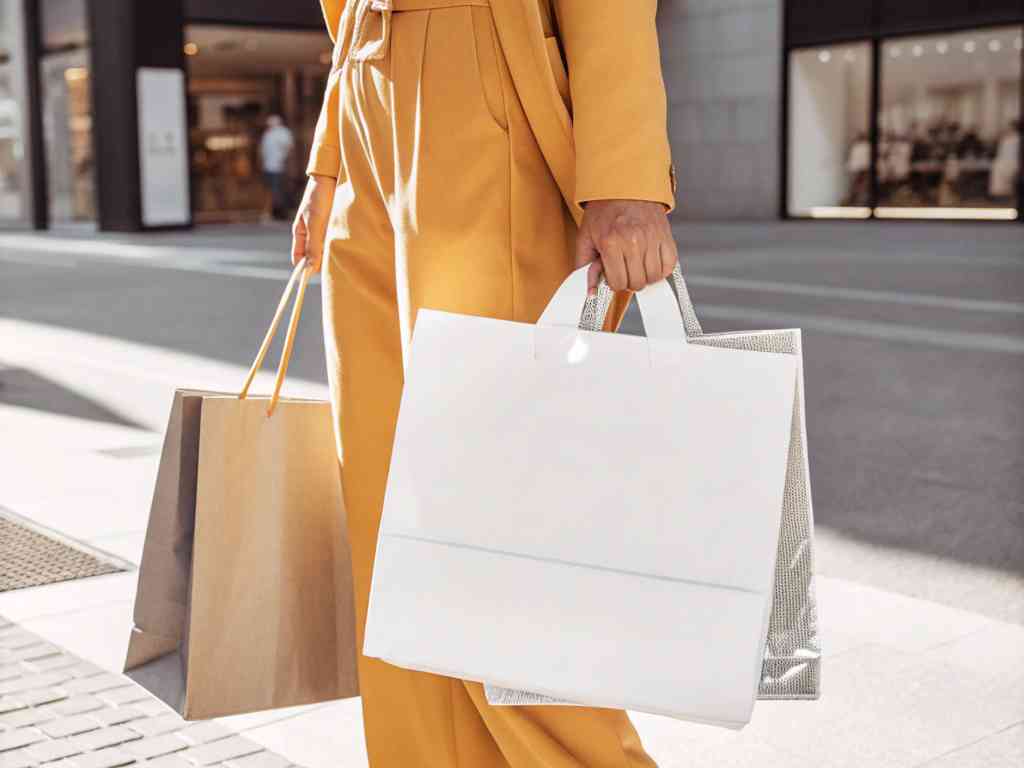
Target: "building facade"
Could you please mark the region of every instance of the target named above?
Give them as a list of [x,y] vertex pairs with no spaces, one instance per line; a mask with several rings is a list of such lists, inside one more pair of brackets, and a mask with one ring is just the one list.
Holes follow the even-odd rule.
[[287,177],[297,187],[320,105],[330,62],[330,47],[317,0],[245,0],[163,0],[154,4],[133,0],[0,0],[0,226],[39,228],[77,228],[128,231],[188,226],[209,221],[245,221],[263,217],[270,207],[257,148],[269,115],[280,115],[296,139]]
[[1024,0],[867,0],[832,4],[819,0],[661,0],[659,17],[674,153],[680,181],[679,216],[695,219],[843,218],[1021,220],[1022,173],[1021,121]]
[[[814,0],[661,0],[658,14],[674,156],[679,178],[677,217],[690,219],[871,218],[1022,220],[1021,120],[1024,0],[856,0],[839,4]],[[257,147],[267,116],[279,113],[297,138],[288,179],[297,193],[331,55],[316,0],[160,0],[0,0],[0,227],[88,227],[127,231],[259,218],[267,209]]]

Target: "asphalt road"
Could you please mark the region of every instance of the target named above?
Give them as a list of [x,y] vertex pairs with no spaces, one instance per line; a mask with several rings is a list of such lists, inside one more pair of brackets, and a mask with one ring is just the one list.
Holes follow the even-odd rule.
[[[808,429],[817,538],[817,565],[821,572],[1024,623],[1024,228],[1016,224],[976,225],[795,222],[758,225],[687,225],[677,227],[693,298],[707,331],[781,327],[803,328]],[[281,228],[205,229],[193,233],[137,236],[0,234],[0,317],[90,332],[240,364],[250,362],[280,291],[286,234]],[[324,380],[319,291],[310,291],[291,370],[306,379]],[[637,333],[640,321],[631,313],[626,328]]]

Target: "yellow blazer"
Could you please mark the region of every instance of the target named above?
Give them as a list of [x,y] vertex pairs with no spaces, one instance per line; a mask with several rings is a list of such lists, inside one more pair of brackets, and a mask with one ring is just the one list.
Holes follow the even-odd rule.
[[[658,201],[674,208],[675,179],[667,132],[667,110],[655,21],[657,0],[490,0],[493,19],[516,91],[543,154],[577,222],[582,215],[581,202],[602,199],[632,199]],[[320,0],[327,27],[334,44],[332,71],[317,127],[307,172],[337,177],[341,174],[338,135],[338,72],[347,55],[353,28],[353,0]]]

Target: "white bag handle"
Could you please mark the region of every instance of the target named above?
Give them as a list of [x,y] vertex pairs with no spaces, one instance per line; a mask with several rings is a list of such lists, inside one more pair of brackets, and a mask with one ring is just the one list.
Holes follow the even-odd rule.
[[[663,280],[646,287],[635,293],[643,320],[646,334],[650,338],[663,338],[686,342],[687,336],[679,304],[668,282]],[[579,328],[582,308],[587,296],[587,273],[590,265],[585,265],[572,272],[557,290],[537,322],[537,326],[549,326]]]

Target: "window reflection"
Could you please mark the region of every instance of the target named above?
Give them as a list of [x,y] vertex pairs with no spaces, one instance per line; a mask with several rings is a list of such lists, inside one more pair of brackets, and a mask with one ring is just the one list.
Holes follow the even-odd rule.
[[879,114],[878,215],[890,217],[931,217],[945,211],[950,217],[991,218],[1014,218],[1017,209],[1020,150],[1021,28],[1013,27],[885,41],[882,48],[881,108]]

